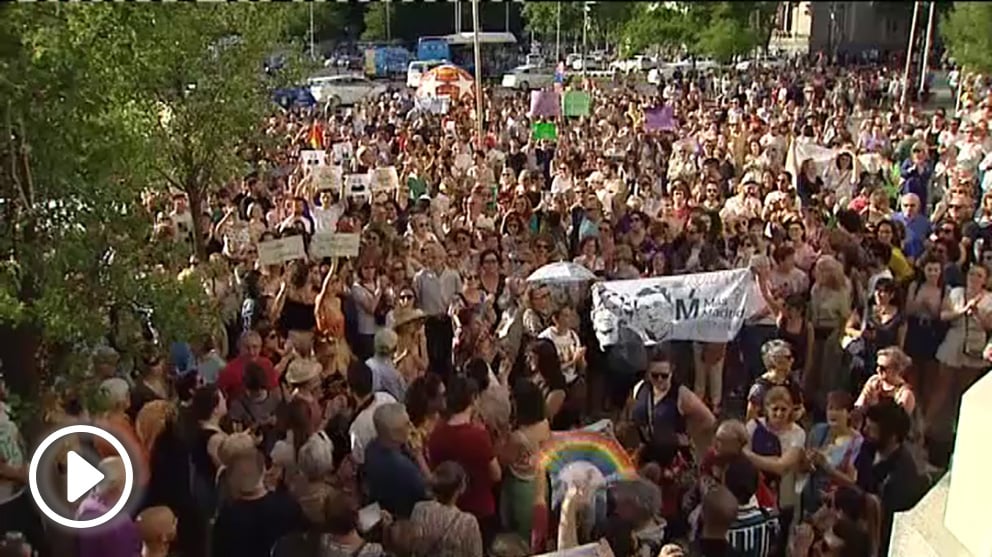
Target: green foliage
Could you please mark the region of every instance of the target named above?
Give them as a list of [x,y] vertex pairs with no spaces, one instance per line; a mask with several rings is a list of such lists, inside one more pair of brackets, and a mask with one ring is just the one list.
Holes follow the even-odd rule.
[[583,2],[543,2],[529,1],[523,3],[522,13],[527,31],[531,32],[548,40],[553,40],[557,31],[557,23],[560,11],[562,37],[568,34],[581,33],[583,18]]
[[950,54],[959,65],[963,65],[970,71],[986,73],[992,72],[992,36],[989,32],[992,27],[992,4],[976,2],[954,2],[953,7],[941,21],[940,31]]
[[679,2],[657,2],[638,5],[624,27],[622,32],[624,49],[627,54],[644,51],[655,46],[670,50],[684,50],[686,54],[705,55],[725,62],[737,55],[743,55],[760,46],[766,46],[770,37],[775,11],[775,2],[717,2],[701,3]]
[[[209,312],[202,286],[177,280],[175,270],[154,271],[155,251],[167,249],[183,255],[183,246],[149,242],[152,219],[141,202],[141,193],[176,187],[201,200],[206,188],[222,185],[244,172],[239,152],[269,108],[268,88],[275,84],[262,71],[265,56],[277,50],[288,18],[298,6],[151,4],[3,4],[0,8],[0,242],[0,353],[13,388],[28,388],[43,373],[64,374],[87,364],[86,352],[108,332],[110,309],[137,303],[151,307],[164,341],[192,338],[212,328],[215,312]],[[170,118],[159,117],[167,106]],[[292,70],[281,77],[295,78]]]
[[392,39],[392,26],[396,20],[396,9],[391,2],[380,2],[369,5],[364,17],[365,28],[360,39],[367,41],[377,41]]

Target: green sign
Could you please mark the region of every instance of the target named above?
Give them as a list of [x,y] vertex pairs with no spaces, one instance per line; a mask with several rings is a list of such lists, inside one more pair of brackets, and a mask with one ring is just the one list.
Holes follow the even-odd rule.
[[568,91],[563,96],[563,112],[566,117],[579,117],[590,115],[591,99],[591,95],[583,91]]
[[555,123],[551,122],[539,122],[532,125],[532,139],[537,140],[557,140],[557,127]]

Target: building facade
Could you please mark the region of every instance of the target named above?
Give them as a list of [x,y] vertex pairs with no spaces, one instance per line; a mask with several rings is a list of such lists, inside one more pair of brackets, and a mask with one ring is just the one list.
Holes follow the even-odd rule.
[[891,52],[905,50],[912,22],[913,4],[890,2],[781,2],[779,8],[770,46],[773,51],[801,54],[823,52],[829,54],[837,53],[856,54],[875,52],[880,55]]

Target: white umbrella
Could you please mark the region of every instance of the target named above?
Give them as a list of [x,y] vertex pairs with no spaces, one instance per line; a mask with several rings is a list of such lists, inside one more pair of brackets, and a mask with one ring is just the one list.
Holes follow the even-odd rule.
[[591,271],[581,265],[569,262],[555,262],[543,266],[532,273],[525,281],[530,282],[561,283],[572,283],[597,280],[598,277]]

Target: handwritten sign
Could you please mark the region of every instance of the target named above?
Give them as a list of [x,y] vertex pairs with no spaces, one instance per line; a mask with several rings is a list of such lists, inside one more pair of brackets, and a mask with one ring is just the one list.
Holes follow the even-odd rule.
[[306,254],[302,236],[290,236],[290,237],[262,242],[257,245],[258,259],[262,265],[277,265],[289,261],[306,258]]
[[370,187],[371,183],[371,176],[368,174],[348,174],[345,178],[345,187],[347,196],[356,197],[369,197],[371,193]]
[[326,165],[326,151],[322,150],[300,150],[300,156],[303,163],[304,167],[309,168]]
[[561,101],[559,92],[552,90],[531,91],[531,99],[529,116],[534,117],[558,117],[561,113]]
[[539,122],[532,125],[532,139],[537,140],[553,140],[557,139],[557,127],[555,123],[551,122]]
[[341,166],[318,166],[313,169],[313,178],[317,191],[328,190],[339,191],[343,184],[343,170]]
[[351,142],[340,142],[332,145],[332,151],[335,162],[340,163],[352,159],[354,156],[354,151]]
[[322,232],[314,234],[311,240],[310,247],[310,254],[312,258],[316,259],[340,257],[355,257],[358,255],[360,246],[360,234],[356,233],[332,233]]
[[371,190],[374,192],[378,191],[395,190],[399,188],[399,178],[395,166],[389,166],[373,169],[371,177]]
[[568,91],[563,96],[563,112],[566,117],[580,117],[589,115],[591,107],[591,96],[588,92],[582,91]]
[[645,131],[675,131],[674,110],[669,104],[665,106],[646,110],[645,113],[644,125]]

